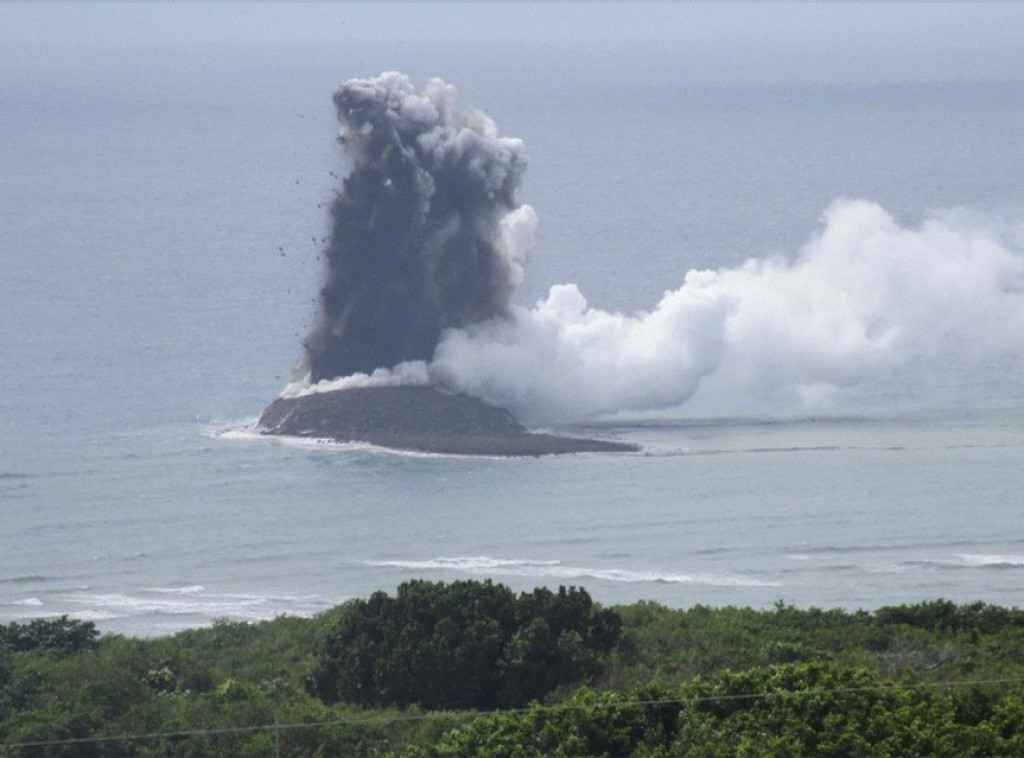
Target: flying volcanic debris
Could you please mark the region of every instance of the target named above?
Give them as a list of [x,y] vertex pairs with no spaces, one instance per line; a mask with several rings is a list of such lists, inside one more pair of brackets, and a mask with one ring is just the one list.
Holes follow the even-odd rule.
[[390,368],[406,361],[430,361],[443,330],[463,327],[507,314],[511,294],[522,279],[525,256],[532,243],[535,216],[531,207],[517,204],[515,195],[528,161],[521,140],[498,137],[494,123],[479,111],[457,107],[455,89],[439,79],[431,79],[419,94],[406,76],[390,71],[372,79],[346,81],[334,94],[349,171],[331,208],[332,227],[326,250],[328,276],[321,292],[318,322],[305,340],[307,366],[311,382]]

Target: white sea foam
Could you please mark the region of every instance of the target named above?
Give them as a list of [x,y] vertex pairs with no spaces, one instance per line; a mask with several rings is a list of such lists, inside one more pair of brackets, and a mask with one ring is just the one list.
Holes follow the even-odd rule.
[[330,607],[329,603],[318,595],[277,596],[243,593],[210,593],[201,585],[188,586],[142,590],[138,594],[118,593],[79,593],[68,596],[65,600],[82,609],[74,612],[76,618],[93,617],[107,619],[152,616],[191,616],[210,620],[224,617],[250,621],[262,620],[286,613],[291,615],[308,616]]
[[76,611],[66,615],[72,618],[81,621],[101,622],[119,619],[125,617],[121,614],[108,611],[102,611],[89,609],[87,610]]
[[759,580],[747,577],[700,573],[692,574],[621,569],[608,569],[568,566],[557,560],[503,559],[483,556],[469,557],[443,557],[425,560],[401,560],[367,561],[366,565],[414,570],[451,570],[476,575],[498,575],[548,578],[562,580],[594,579],[613,582],[633,583],[688,584],[727,587],[772,587],[781,586],[779,582]]
[[960,554],[956,557],[965,564],[972,567],[1019,567],[1024,568],[1024,556],[1020,555],[986,554]]
[[10,604],[20,606],[39,607],[44,605],[43,601],[38,598],[34,597],[24,599],[15,601]]
[[208,436],[221,440],[251,442],[249,441],[267,442],[310,449],[328,447],[349,450],[384,450],[384,448],[376,448],[368,443],[358,442],[343,442],[329,438],[307,437],[284,435],[268,435],[259,431],[257,420],[239,422],[235,424],[221,427],[211,427],[203,432]]
[[145,591],[149,592],[164,594],[195,594],[204,592],[206,588],[202,585],[187,585],[189,586],[154,588],[150,588]]
[[[255,441],[305,449],[322,449],[346,452],[360,452],[412,458],[490,460],[513,460],[506,456],[492,456],[431,452],[390,448],[359,441],[342,441],[328,438],[273,434],[269,435],[260,432],[254,427],[243,427],[239,426],[212,431],[207,434],[218,439],[232,441]],[[600,453],[578,453],[572,455],[576,457],[592,455],[600,455]]]
[[234,421],[230,421],[207,425],[202,428],[202,434],[207,437],[218,439],[244,439],[261,436],[257,432],[258,416]]
[[1009,554],[956,554],[951,556],[937,557],[930,557],[904,560],[900,564],[901,568],[942,569],[951,570],[990,569],[1011,569],[1024,568],[1024,556]]
[[169,598],[156,598],[117,593],[85,594],[71,596],[69,600],[80,605],[87,605],[93,608],[134,614],[155,613],[197,615],[207,615],[214,614],[251,616],[253,610],[266,602],[264,598],[230,598],[223,596],[207,598],[191,598],[187,599]]
[[561,565],[560,561],[554,560],[504,559],[492,558],[485,556],[448,558],[444,557],[419,561],[366,561],[367,565],[416,569],[449,569],[470,571],[475,570],[486,570],[506,568],[554,567]]

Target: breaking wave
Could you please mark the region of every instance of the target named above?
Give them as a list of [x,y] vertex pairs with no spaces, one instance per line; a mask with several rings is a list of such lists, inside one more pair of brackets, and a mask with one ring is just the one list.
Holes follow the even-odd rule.
[[429,570],[454,571],[475,575],[513,576],[545,578],[564,580],[593,579],[612,582],[639,583],[688,584],[727,587],[773,587],[780,586],[779,582],[765,581],[747,577],[710,574],[687,574],[683,573],[591,568],[566,565],[556,560],[501,559],[483,556],[469,557],[442,557],[424,560],[399,560],[365,561],[366,565],[422,571]]
[[1024,568],[1024,556],[1018,555],[995,555],[973,554],[961,554],[956,557],[965,565],[969,567],[986,568]]
[[901,562],[901,566],[914,568],[960,570],[983,569],[1024,569],[1024,556],[1016,555],[984,554],[960,554],[947,558],[923,559],[909,560]]

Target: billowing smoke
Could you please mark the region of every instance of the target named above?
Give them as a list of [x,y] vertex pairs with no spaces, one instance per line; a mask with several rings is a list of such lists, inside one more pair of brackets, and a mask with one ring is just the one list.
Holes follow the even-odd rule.
[[825,214],[823,230],[794,259],[750,260],[738,268],[688,272],[681,288],[667,292],[652,311],[633,316],[590,309],[576,285],[558,285],[532,309],[514,308],[511,315],[445,334],[429,367],[430,376],[448,386],[508,408],[527,421],[543,423],[574,421],[625,410],[640,411],[680,406],[699,389],[726,396],[757,395],[817,410],[856,385],[884,380],[912,366],[919,371],[965,371],[997,361],[1024,369],[1024,264],[1019,235],[1001,236],[950,215],[932,217],[916,229],[903,228],[878,205],[861,201],[836,202]]
[[525,150],[520,140],[498,138],[494,123],[479,111],[458,108],[454,88],[435,78],[418,94],[407,77],[391,72],[369,80],[349,80],[334,95],[350,171],[331,209],[332,227],[327,253],[328,278],[321,292],[319,320],[305,342],[309,374],[314,382],[392,367],[404,361],[430,360],[442,331],[508,315],[509,296],[521,280],[525,253],[532,243],[533,209],[517,204],[515,194],[526,166]]
[[646,411],[678,407],[695,396],[763,397],[776,407],[820,409],[854,389],[907,374],[970,370],[1000,362],[1011,377],[1024,369],[1024,233],[951,213],[933,215],[916,228],[902,227],[878,205],[861,201],[838,201],[825,212],[822,230],[793,258],[753,259],[733,269],[692,271],[649,312],[627,315],[590,308],[575,284],[558,285],[531,309],[508,304],[533,239],[536,218],[530,206],[517,206],[514,194],[526,163],[521,142],[497,138],[494,126],[483,114],[456,110],[454,89],[435,79],[418,95],[404,76],[387,73],[376,80],[347,82],[335,96],[352,169],[334,207],[329,279],[322,293],[322,320],[307,342],[313,381],[291,385],[285,395],[371,385],[436,383],[507,408],[527,423],[546,424],[577,421],[624,411]]

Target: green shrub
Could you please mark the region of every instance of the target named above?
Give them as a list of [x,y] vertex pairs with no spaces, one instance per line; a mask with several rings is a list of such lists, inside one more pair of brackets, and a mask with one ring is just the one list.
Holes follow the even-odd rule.
[[343,701],[365,705],[418,705],[427,709],[489,708],[521,705],[561,685],[582,680],[598,672],[600,655],[610,650],[618,640],[621,622],[613,612],[595,608],[586,590],[560,587],[558,593],[542,588],[516,596],[509,588],[489,582],[462,581],[449,584],[414,581],[401,584],[394,598],[380,591],[366,600],[353,600],[337,615],[323,643],[312,680],[312,690],[326,702]]
[[5,649],[13,652],[52,651],[62,653],[70,653],[93,648],[99,635],[93,622],[85,622],[70,619],[66,615],[54,620],[36,619],[28,623],[13,623],[0,627],[0,651]]

